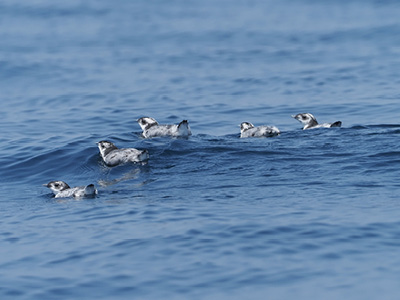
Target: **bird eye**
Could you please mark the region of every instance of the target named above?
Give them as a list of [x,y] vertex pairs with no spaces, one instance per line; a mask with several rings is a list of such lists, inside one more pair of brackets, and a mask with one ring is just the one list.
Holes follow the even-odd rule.
[[57,183],[55,183],[55,187],[58,187],[60,185]]

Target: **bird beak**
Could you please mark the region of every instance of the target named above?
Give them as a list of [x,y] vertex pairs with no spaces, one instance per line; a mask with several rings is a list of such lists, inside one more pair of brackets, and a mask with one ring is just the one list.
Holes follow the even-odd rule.
[[291,115],[292,118],[295,118],[295,115]]

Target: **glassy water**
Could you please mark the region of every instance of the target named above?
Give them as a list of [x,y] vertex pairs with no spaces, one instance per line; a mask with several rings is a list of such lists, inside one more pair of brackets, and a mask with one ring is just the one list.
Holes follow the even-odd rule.
[[[399,295],[400,249],[399,191],[400,157],[399,134],[400,8],[396,1],[263,1],[259,0],[237,1],[70,1],[63,3],[45,0],[0,2],[0,125],[1,131],[0,184],[0,299],[241,299],[397,299]],[[95,142],[109,139],[120,147],[133,147],[150,150],[149,164],[108,168],[101,161]],[[150,115],[162,123],[176,123],[188,118],[193,134],[189,139],[158,138],[143,140],[136,118]],[[95,199],[56,199],[41,185],[52,180],[63,180],[73,186],[94,183],[100,191]],[[276,138],[239,139],[239,125],[242,121],[277,126],[283,133]],[[343,121],[342,128],[303,131],[291,115],[310,111],[322,122]]]

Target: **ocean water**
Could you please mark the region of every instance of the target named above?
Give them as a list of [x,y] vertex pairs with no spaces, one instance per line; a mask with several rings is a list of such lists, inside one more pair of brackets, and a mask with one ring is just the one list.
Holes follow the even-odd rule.
[[[394,299],[400,298],[400,143],[400,6],[397,1],[238,0],[98,1],[2,0],[0,4],[0,148],[0,299]],[[149,164],[108,168],[101,162],[96,143],[106,138],[118,146],[149,149]],[[142,139],[136,118],[150,115],[162,123],[176,123],[188,118],[193,134],[189,139],[169,138]],[[94,199],[55,199],[43,184],[52,180],[64,180],[72,186],[94,183],[100,192]],[[283,134],[275,138],[239,139],[239,125],[242,121],[277,126]],[[301,125],[290,116],[301,112],[312,112],[320,122],[343,121],[342,128],[301,131]]]

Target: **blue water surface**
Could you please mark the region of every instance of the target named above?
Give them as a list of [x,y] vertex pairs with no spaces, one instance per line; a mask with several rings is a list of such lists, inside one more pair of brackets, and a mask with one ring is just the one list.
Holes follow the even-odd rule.
[[[0,167],[0,299],[398,299],[400,295],[400,143],[400,6],[397,1],[238,0],[106,1],[2,0],[0,4]],[[108,168],[101,160],[95,143],[106,138],[120,147],[149,149],[149,164]],[[150,115],[166,125],[189,119],[193,134],[190,138],[165,138],[143,139],[136,119]],[[72,186],[94,183],[100,192],[94,199],[56,199],[43,184],[52,180],[64,180]],[[283,134],[275,138],[239,139],[239,125],[242,121],[277,126]],[[343,121],[342,128],[301,131],[301,125],[290,115],[310,111],[322,122]]]

